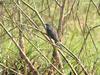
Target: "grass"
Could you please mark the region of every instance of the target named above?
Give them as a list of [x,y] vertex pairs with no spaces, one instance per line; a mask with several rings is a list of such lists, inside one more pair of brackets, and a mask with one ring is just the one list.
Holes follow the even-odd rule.
[[[97,10],[91,1],[90,7],[88,12],[88,16],[86,15],[89,4],[89,0],[80,0],[79,5],[80,6],[78,6],[77,5],[78,1],[76,1],[72,11],[69,17],[66,18],[65,23],[65,29],[63,34],[63,39],[62,43],[67,47],[77,56],[79,55],[80,50],[82,47],[83,46],[83,48],[81,54],[79,58],[81,60],[85,67],[88,71],[89,75],[99,75],[100,73],[100,67],[99,69],[100,63],[100,41],[99,37],[100,39],[100,26],[91,30],[91,35],[89,34],[85,44],[83,45],[87,34],[90,28],[94,27],[95,26],[100,25],[100,16],[97,12]],[[52,63],[53,61],[53,55],[52,57],[53,52],[53,48],[49,41],[38,31],[33,28],[32,26],[33,24],[27,19],[23,13],[21,13],[22,17],[22,19],[21,17],[22,22],[18,21],[18,6],[17,8],[13,1],[11,1],[9,5],[7,2],[6,0],[4,6],[0,5],[1,8],[3,8],[0,12],[1,14],[3,11],[3,15],[0,15],[0,19],[1,19],[0,23],[4,23],[3,24],[7,30],[12,34],[17,43],[19,43],[19,28],[15,26],[22,24],[24,28],[23,29],[24,35],[29,39],[27,40],[26,40],[24,36],[24,42],[25,51],[27,56],[30,60],[35,68],[40,74],[41,75],[46,71],[46,73],[51,64],[47,62],[47,60],[35,49],[37,48],[38,49],[40,49],[43,55],[45,55]],[[0,66],[0,71],[1,69],[0,75],[4,75],[4,74],[7,69],[7,75],[11,75],[11,73],[12,73],[16,74],[12,71],[9,71],[9,69],[13,69],[19,73],[23,73],[24,74],[26,72],[28,73],[25,75],[31,75],[29,71],[30,71],[28,67],[26,67],[26,70],[25,69],[25,65],[27,66],[27,65],[24,60],[21,59],[20,56],[18,48],[16,47],[2,27],[0,25],[0,63],[4,64],[8,69],[1,65]],[[56,5],[55,1],[50,0],[49,2],[50,6],[48,6],[47,1],[47,0],[36,1],[29,0],[31,1],[25,0],[28,4],[34,8],[34,2],[35,2],[36,8],[39,13],[44,21],[45,23],[50,22],[51,24],[53,23],[56,28],[58,28],[59,20],[60,14],[59,16],[60,10],[60,8]],[[35,12],[21,2],[20,6],[23,10],[36,24],[43,33],[45,33],[41,22],[37,15],[34,13]],[[63,58],[61,57],[65,72],[66,75],[70,75],[69,74],[71,70],[70,68]],[[77,64],[75,61],[75,60],[68,56],[68,54],[64,52],[65,55],[73,66],[75,67]],[[68,10],[69,12],[74,0],[71,0],[73,1],[69,3],[69,8],[67,9],[68,4],[67,1],[65,5],[64,16]],[[97,0],[95,1],[94,2],[97,7],[99,3],[99,0]],[[36,48],[35,48],[31,45],[28,40],[32,42],[35,46]],[[78,66],[79,73],[81,71],[80,66]],[[84,73],[83,72],[78,75],[84,75]],[[79,20],[78,22],[77,16],[78,16]],[[87,29],[86,27],[86,23],[88,27]],[[10,29],[14,29],[10,31],[9,31]],[[57,72],[56,75],[59,75]],[[87,16],[87,20],[86,22],[86,18]],[[78,7],[78,11],[77,8],[77,7]],[[80,25],[79,23],[80,20]],[[5,9],[6,7],[6,11]],[[14,19],[14,23],[13,21]],[[92,35],[92,39],[91,37]]]

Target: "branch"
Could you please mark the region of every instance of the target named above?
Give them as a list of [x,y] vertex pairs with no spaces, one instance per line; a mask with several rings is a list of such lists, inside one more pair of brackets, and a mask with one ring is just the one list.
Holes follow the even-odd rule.
[[59,0],[55,0],[56,4],[61,8],[62,7],[61,4],[57,1]]
[[[0,65],[7,69],[8,69],[15,73],[19,75],[23,75],[22,74],[8,67],[1,63],[0,64]],[[0,72],[1,72],[1,71],[0,70]]]
[[38,75],[38,73],[35,69],[31,62],[28,58],[20,47],[16,42],[14,38],[12,36],[4,26],[1,22],[0,24],[2,27],[6,32],[13,42],[19,50],[21,53],[23,57],[23,58],[28,65],[30,69],[31,71],[32,69],[33,75]]
[[[79,63],[85,74],[86,75],[88,75],[88,73],[84,66],[80,60],[79,58],[78,60],[78,57],[72,53],[70,49],[65,47],[63,44],[59,44],[68,51],[73,57],[77,62],[78,63]],[[60,48],[60,47],[59,46],[59,48]]]

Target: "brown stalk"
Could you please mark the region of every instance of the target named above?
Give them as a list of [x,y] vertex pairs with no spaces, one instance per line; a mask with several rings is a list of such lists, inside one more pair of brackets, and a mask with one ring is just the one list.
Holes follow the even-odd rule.
[[34,67],[29,59],[25,54],[21,48],[17,43],[13,37],[7,30],[1,22],[0,24],[2,27],[6,32],[13,42],[19,50],[20,51],[23,58],[28,65],[30,69],[33,73],[33,75],[38,75],[38,73],[36,69]]

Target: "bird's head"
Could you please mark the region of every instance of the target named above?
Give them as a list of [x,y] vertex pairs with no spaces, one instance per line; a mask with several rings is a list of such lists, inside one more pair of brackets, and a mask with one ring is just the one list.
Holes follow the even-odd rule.
[[52,29],[52,25],[51,25],[47,23],[46,22],[45,27],[46,31],[48,29]]
[[51,25],[46,23],[45,26],[45,28],[51,27]]

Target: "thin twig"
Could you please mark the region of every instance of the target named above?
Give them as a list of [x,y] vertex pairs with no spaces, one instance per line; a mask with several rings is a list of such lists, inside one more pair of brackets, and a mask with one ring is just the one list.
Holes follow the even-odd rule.
[[57,1],[59,0],[55,0],[56,3],[61,9],[62,5]]
[[[88,16],[88,15],[91,3],[91,0],[90,0],[89,5],[87,9],[86,17],[85,20],[85,24],[88,30],[90,29],[89,28],[87,24]],[[87,35],[85,40],[84,38],[84,41],[79,53],[78,58],[82,52],[83,49],[86,42],[87,37]],[[98,50],[93,39],[91,32],[89,31],[89,36],[90,34],[91,39],[96,50],[98,53]]]
[[33,9],[30,5],[25,2],[26,1],[21,0],[23,3],[36,13],[37,16],[41,22],[44,28],[45,28],[44,24],[45,24],[42,18],[37,10],[38,9]]
[[1,26],[6,32],[13,42],[20,51],[23,57],[23,58],[28,65],[31,70],[32,70],[33,74],[38,75],[37,73],[38,73],[35,69],[28,57],[27,57],[23,51],[17,43],[13,37],[4,26],[1,22],[0,24]]
[[79,58],[78,60],[78,57],[72,53],[70,49],[66,47],[62,44],[59,44],[68,51],[76,60],[80,65],[83,70],[85,74],[86,75],[88,75],[88,73],[84,66],[80,60]]
[[1,66],[5,67],[5,68],[10,70],[15,73],[19,75],[23,75],[22,74],[8,67],[1,63],[0,64]]

